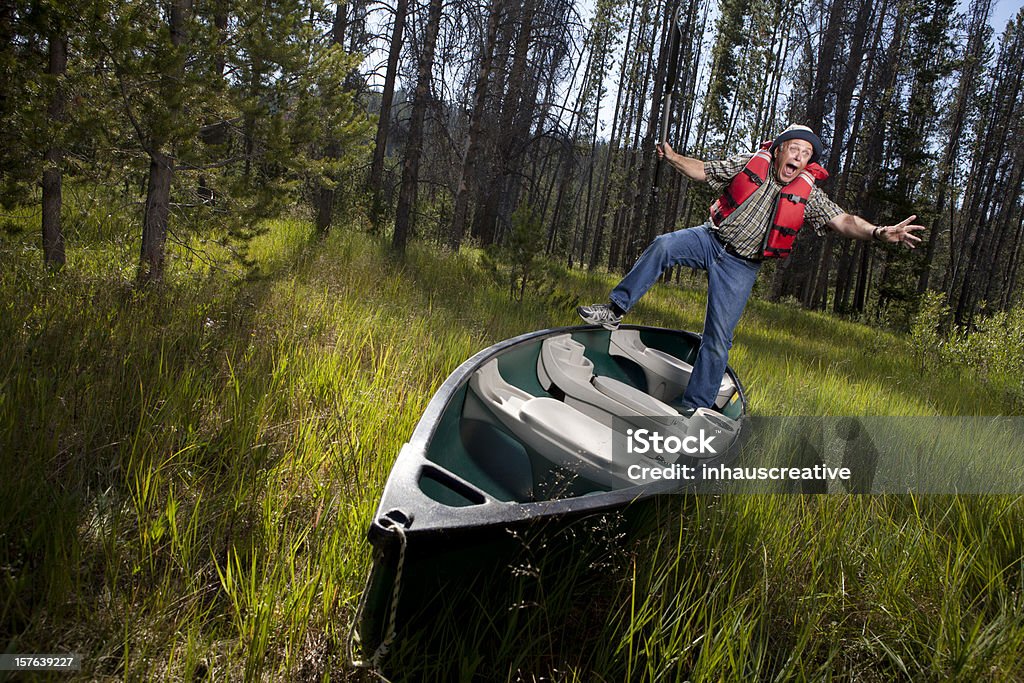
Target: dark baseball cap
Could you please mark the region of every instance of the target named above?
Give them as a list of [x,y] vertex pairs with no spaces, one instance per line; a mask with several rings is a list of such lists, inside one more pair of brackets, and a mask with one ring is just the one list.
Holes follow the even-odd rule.
[[809,127],[801,125],[795,124],[790,126],[773,141],[769,151],[773,152],[782,143],[788,140],[799,139],[810,143],[813,148],[813,152],[809,163],[816,163],[819,159],[823,150],[823,146],[820,139]]

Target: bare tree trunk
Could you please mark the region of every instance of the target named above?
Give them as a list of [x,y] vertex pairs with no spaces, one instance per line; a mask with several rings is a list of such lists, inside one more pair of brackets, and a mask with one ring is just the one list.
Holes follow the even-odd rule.
[[555,248],[559,230],[565,210],[565,197],[568,192],[573,175],[573,169],[574,147],[569,139],[564,142],[561,164],[564,170],[561,174],[561,181],[559,182],[551,224],[547,235],[546,254],[550,255]]
[[1024,211],[1019,211],[1018,222],[1014,244],[1009,261],[1009,270],[1006,280],[1006,286],[1004,289],[1003,297],[1000,303],[1003,310],[1008,310],[1015,304],[1014,297],[1017,287],[1018,274],[1022,258],[1022,247],[1024,247]]
[[407,145],[392,245],[394,251],[404,254],[412,223],[412,213],[416,199],[420,160],[422,151],[424,122],[427,105],[431,90],[432,71],[436,44],[440,22],[442,5],[441,0],[430,0],[427,25],[423,41],[422,51],[419,58],[417,81],[411,118],[409,138]]
[[[873,6],[873,0],[862,0],[859,4],[857,16],[854,26],[850,50],[836,100],[836,109],[828,162],[826,168],[833,181],[839,174],[844,138],[849,120],[853,95],[863,59],[867,34]],[[824,237],[818,263],[814,273],[815,279],[808,303],[809,307],[824,310],[827,306],[828,287],[830,276],[834,237],[830,231]]]
[[495,164],[497,178],[492,187],[491,195],[484,204],[483,225],[485,229],[481,234],[482,244],[501,243],[508,228],[513,207],[518,203],[521,171],[529,140],[530,124],[536,104],[535,92],[531,92],[533,81],[530,73],[528,58],[535,31],[538,0],[522,0],[518,22],[518,32],[514,40],[511,66],[508,73],[508,84],[499,122],[498,152]]
[[[831,0],[828,18],[816,53],[818,58],[812,91],[809,95],[805,122],[812,130],[821,133],[825,117],[825,106],[830,94],[835,92],[835,84],[832,77],[836,62],[835,55],[840,42],[841,29],[845,19],[845,0]],[[785,290],[798,298],[805,307],[813,307],[816,279],[825,239],[808,230],[799,235],[795,254],[781,264],[779,270],[785,279]],[[837,154],[837,150],[832,149],[830,155]]]
[[[878,19],[873,29],[871,47],[866,52],[866,65],[855,112],[848,141],[842,174],[838,178],[834,199],[842,205],[847,201],[854,156],[861,133],[862,125],[868,98],[865,94],[873,82],[874,69],[877,62],[876,57],[882,37],[882,30],[888,6],[888,0],[884,0],[878,11]],[[853,286],[853,276],[859,252],[852,246],[850,240],[842,240],[833,300],[833,311],[837,313],[846,313],[849,307],[850,296]]]
[[[344,20],[341,25],[342,39],[347,32],[348,40],[347,52],[351,54],[359,53],[366,47],[367,39],[367,34],[365,29],[367,10],[366,0],[348,0],[340,3],[340,10],[346,14],[351,10],[351,17]],[[339,45],[344,45],[343,40],[339,40]]]
[[[632,131],[631,140],[624,142],[624,146],[628,151],[623,156],[623,175],[624,181],[620,194],[620,207],[616,220],[616,236],[609,253],[609,269],[625,270],[636,256],[634,245],[640,241],[642,227],[632,219],[637,209],[637,203],[641,200],[639,182],[635,169],[640,161],[641,153],[640,149],[644,118],[642,108],[647,96],[646,84],[650,81],[651,74],[656,68],[652,50],[644,50],[643,72],[634,86],[637,91],[637,97],[632,100],[636,111],[631,115]],[[659,35],[664,35],[663,27],[669,19],[663,19],[658,10],[659,5],[656,1],[649,24],[645,20],[645,38],[649,44],[655,44]],[[663,32],[658,34],[659,26]]]
[[376,134],[374,151],[368,183],[373,202],[372,219],[378,227],[383,213],[383,170],[386,151],[398,64],[402,47],[409,0],[398,0],[392,31],[380,111],[378,115],[378,125]]
[[473,110],[463,156],[459,180],[456,191],[453,218],[448,245],[454,252],[459,250],[467,222],[469,197],[476,179],[478,157],[481,153],[482,131],[497,33],[498,24],[504,8],[504,0],[492,0],[487,29],[475,90]]
[[[818,48],[817,70],[814,79],[814,87],[807,109],[807,125],[820,134],[824,121],[824,106],[829,92],[835,92],[836,84],[833,79],[833,71],[836,65],[836,52],[840,42],[841,31],[845,18],[845,0],[831,0],[827,23]],[[827,263],[824,253],[831,246],[830,235],[819,239],[812,230],[804,230],[799,251],[786,265],[802,283],[800,291],[796,293],[805,307],[810,308],[815,307],[815,294],[818,289],[818,269]],[[838,157],[839,151],[835,144],[845,131],[837,129],[829,153],[830,157]],[[865,16],[868,12],[869,2],[861,2],[859,16]],[[854,38],[863,47],[863,35]],[[856,58],[856,69],[860,68],[860,59]],[[847,70],[855,69],[847,62]],[[847,109],[850,102],[846,101]]]
[[[498,158],[500,152],[495,151],[501,147],[497,137],[508,134],[495,120],[489,111],[488,124],[483,127],[484,144],[490,153],[481,155],[478,161],[478,176],[477,197],[473,200],[474,207],[471,233],[483,245],[491,245],[496,241],[498,232],[496,224],[498,215],[502,182],[502,160]],[[500,101],[506,90],[506,84],[509,79],[509,64],[512,57],[511,48],[514,35],[514,21],[499,21],[492,67],[493,81],[489,87],[489,92],[493,93],[495,102],[493,106],[501,113],[509,106],[507,95],[504,101]]]
[[[854,259],[855,251],[851,245],[851,240],[843,240],[838,261],[837,274],[833,299],[833,313],[846,313],[849,305],[849,297],[852,286],[852,276],[855,264]],[[840,177],[835,196],[836,201],[842,203],[846,202],[848,183],[852,169],[852,162],[857,140],[860,136],[861,124],[864,112],[866,97],[858,97],[858,105],[855,113],[845,159],[843,166],[844,172]],[[870,74],[874,62],[869,62],[868,73],[865,79],[865,85],[870,82]],[[876,47],[878,34],[876,34]]]
[[[600,181],[601,189],[601,194],[596,221],[595,234],[588,264],[588,269],[593,270],[597,266],[601,253],[603,242],[610,189],[610,180],[612,163],[618,149],[618,140],[623,89],[626,78],[626,68],[632,53],[633,36],[637,5],[633,5],[630,15],[619,76],[620,89],[617,93],[612,125],[605,162]],[[641,13],[646,14],[649,7],[649,0],[645,0]]]
[[[981,69],[987,42],[988,20],[992,0],[975,0],[971,7],[968,40],[956,87],[948,132],[946,150],[940,166],[939,192],[936,202],[936,220],[928,236],[925,257],[917,288],[918,294],[923,294],[929,287],[931,270],[940,238],[945,231],[952,231],[952,220],[946,221],[946,205],[955,170],[960,154],[960,146],[969,111],[974,101],[978,86],[977,80]],[[956,211],[951,202],[950,211]]]
[[[656,95],[662,91],[667,74],[669,56],[667,47],[668,41],[659,52],[653,87],[650,110],[647,127],[639,150],[640,158],[637,193],[633,214],[633,222],[637,229],[643,229],[639,239],[625,245],[623,252],[627,259],[633,259],[644,245],[649,243],[654,239],[655,204],[652,191],[654,175],[654,164],[658,163],[654,157],[653,150],[656,140],[661,98]],[[668,37],[672,12],[667,2],[664,6],[661,35]]]
[[856,247],[857,259],[860,265],[857,274],[853,306],[855,311],[862,313],[866,310],[868,297],[869,277],[871,266],[871,258],[872,252],[865,242],[858,242]]
[[967,208],[965,242],[966,257],[963,264],[956,300],[955,314],[958,323],[969,325],[974,315],[980,289],[985,288],[994,256],[992,251],[996,235],[1002,228],[998,208],[1003,201],[1014,202],[1021,189],[1006,187],[1007,177],[1001,159],[1003,152],[1013,146],[1011,135],[1015,122],[1016,104],[1024,79],[1021,56],[1024,52],[1024,37],[1019,30],[1012,35],[1009,27],[1005,34],[997,64],[989,79],[986,116],[982,119],[984,135],[975,156],[975,169],[964,200]]
[[1008,278],[1003,274],[1009,269],[1004,265],[1007,261],[1007,255],[1013,252],[1012,242],[1015,236],[1016,222],[1013,218],[1017,211],[1021,194],[1021,189],[1024,184],[1024,147],[1018,142],[1014,151],[1012,166],[1003,184],[1004,194],[1001,207],[996,220],[996,229],[991,248],[987,253],[984,262],[987,282],[984,291],[984,299],[992,304],[1003,299],[1003,291]]
[[[315,206],[316,210],[315,225],[317,234],[322,238],[327,236],[332,225],[335,199],[335,190],[321,184],[315,191]],[[325,148],[324,158],[337,158],[340,151],[336,144],[331,143]]]

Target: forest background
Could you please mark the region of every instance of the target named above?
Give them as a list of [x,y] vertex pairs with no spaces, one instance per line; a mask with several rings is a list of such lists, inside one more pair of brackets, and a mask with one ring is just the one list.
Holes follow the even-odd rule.
[[[598,2],[592,7],[552,0],[408,3],[239,2],[178,0],[162,3],[113,0],[72,7],[59,2],[5,3],[0,20],[3,35],[0,176],[4,207],[38,205],[45,261],[62,264],[78,218],[62,209],[62,191],[84,192],[111,213],[137,222],[139,280],[163,278],[167,240],[218,239],[222,230],[240,258],[260,219],[309,206],[322,234],[341,216],[365,211],[370,230],[389,235],[397,253],[416,238],[457,250],[466,243],[487,248],[515,247],[523,258],[543,255],[571,266],[625,271],[654,235],[704,221],[711,194],[676,173],[657,173],[653,150],[663,116],[668,117],[668,138],[678,150],[701,159],[749,151],[793,121],[818,130],[825,144],[826,190],[838,204],[877,223],[894,222],[914,212],[929,228],[922,248],[912,254],[803,232],[794,257],[766,268],[763,296],[905,329],[925,292],[941,292],[957,325],[970,327],[976,316],[1008,311],[1018,302],[1024,249],[1022,97],[1023,15],[989,0],[960,4],[951,0],[774,1]],[[995,10],[1005,25],[992,29]],[[665,111],[665,91],[676,94]]]

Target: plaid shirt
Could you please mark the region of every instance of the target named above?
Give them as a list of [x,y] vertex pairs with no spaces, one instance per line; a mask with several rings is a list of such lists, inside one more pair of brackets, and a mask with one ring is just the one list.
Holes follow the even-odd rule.
[[[756,260],[762,260],[762,245],[770,227],[770,223],[783,185],[778,181],[773,163],[769,178],[717,227],[710,223],[710,228],[722,242],[733,248],[739,256]],[[845,212],[816,186],[812,189],[805,211],[804,225],[814,229],[819,236],[826,232],[826,223]],[[733,156],[725,160],[705,161],[704,166],[707,181],[716,193],[721,193],[728,184],[744,167],[753,155],[748,153]]]

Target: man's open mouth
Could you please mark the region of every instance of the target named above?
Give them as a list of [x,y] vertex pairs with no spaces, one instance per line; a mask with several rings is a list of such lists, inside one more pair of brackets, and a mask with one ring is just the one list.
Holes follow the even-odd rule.
[[798,168],[797,166],[791,163],[787,163],[786,165],[785,163],[785,169],[789,175],[797,172]]

